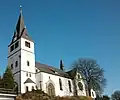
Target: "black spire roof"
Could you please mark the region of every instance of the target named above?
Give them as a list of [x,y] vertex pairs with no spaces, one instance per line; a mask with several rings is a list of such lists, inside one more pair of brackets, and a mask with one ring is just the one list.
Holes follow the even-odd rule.
[[10,45],[17,40],[21,38],[21,37],[29,40],[32,41],[32,40],[28,34],[26,27],[24,24],[24,19],[22,13],[22,8],[20,6],[20,14],[17,22],[16,29],[15,29],[13,37],[11,42]]

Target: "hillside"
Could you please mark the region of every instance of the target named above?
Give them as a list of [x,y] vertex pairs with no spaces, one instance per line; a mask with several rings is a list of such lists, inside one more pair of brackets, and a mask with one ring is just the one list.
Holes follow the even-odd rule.
[[69,96],[65,97],[58,97],[60,96],[54,97],[56,96],[51,97],[47,95],[47,94],[40,90],[33,90],[35,91],[28,92],[24,94],[20,95],[22,96],[18,96],[17,95],[16,100],[93,100],[89,97],[83,97],[85,96],[76,97],[72,96],[74,97],[67,97]]

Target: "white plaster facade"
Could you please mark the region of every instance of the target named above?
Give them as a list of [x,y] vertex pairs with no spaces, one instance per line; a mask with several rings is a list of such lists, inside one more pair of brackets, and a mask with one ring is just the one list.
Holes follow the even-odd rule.
[[[25,86],[24,82],[29,78],[34,82],[36,82],[35,73],[35,60],[34,47],[34,43],[26,39],[22,38],[21,38],[10,46],[9,45],[8,54],[8,66],[12,66],[10,65],[13,64],[13,68],[12,71],[15,79],[18,84],[19,88],[18,87],[19,91],[19,92],[24,93],[25,93]],[[20,42],[18,44],[18,48],[17,48],[11,52],[10,51],[10,47],[14,45],[15,45],[16,42]],[[29,42],[30,44],[30,48],[26,47],[25,45],[25,41]],[[18,64],[16,67],[15,64],[17,60]],[[29,62],[29,66],[28,67],[27,62]],[[36,85],[34,84],[33,86],[35,87]]]
[[[15,36],[19,36],[19,37],[8,46],[8,66],[12,69],[12,73],[13,73],[15,81],[18,83],[18,89],[19,93],[25,93],[26,91],[26,87],[28,87],[28,91],[31,91],[34,86],[34,89],[39,88],[37,89],[42,89],[43,91],[47,93],[49,92],[48,87],[50,83],[54,86],[54,89],[55,95],[64,96],[73,96],[75,91],[74,88],[73,79],[69,78],[71,77],[62,76],[62,74],[66,74],[69,75],[67,73],[60,69],[54,69],[58,71],[52,72],[50,68],[49,70],[49,66],[44,70],[48,70],[47,72],[43,71],[44,67],[45,66],[41,65],[40,68],[38,68],[35,61],[34,42],[26,38],[29,38],[27,34],[26,36],[26,33],[24,33],[23,29],[25,30],[23,19],[23,17],[21,13],[20,12],[19,20],[18,20],[20,24],[18,30],[16,27],[17,33],[16,31]],[[76,83],[77,87],[78,95],[82,95],[86,96],[85,86],[83,81],[81,80],[80,80],[83,85],[83,91],[79,90],[77,80]],[[19,42],[18,45],[19,46],[12,51],[10,50],[13,45],[15,45],[16,42]],[[61,80],[62,87],[62,91],[60,88],[60,83],[59,79]],[[26,41],[28,42],[30,47],[27,47],[25,43]],[[23,33],[18,33],[18,31],[22,32],[23,30]],[[16,60],[18,63],[17,67],[16,64]],[[11,68],[11,64],[13,64],[12,68]],[[14,40],[14,38],[17,38],[17,37],[13,37],[13,39]],[[72,85],[69,85],[69,81],[70,83]],[[29,65],[28,67],[28,63],[29,61]],[[77,79],[77,75],[76,73],[76,77]],[[51,71],[51,73],[48,72]],[[71,87],[71,92],[70,90]],[[42,66],[42,70],[41,68]],[[19,35],[20,34],[22,35]]]
[[[58,96],[72,96],[74,93],[72,80],[64,77],[62,77],[55,75],[48,74],[48,73],[41,72],[37,74],[36,75],[36,83],[39,89],[40,89],[40,80],[39,82],[40,76],[42,80],[41,81],[42,86],[42,90],[47,93],[48,90],[47,89],[48,84],[51,83],[54,85],[55,89],[55,94]],[[71,83],[71,88],[72,92],[69,91],[68,79]],[[61,78],[62,84],[62,89],[64,90],[60,90],[59,78],[60,80]]]

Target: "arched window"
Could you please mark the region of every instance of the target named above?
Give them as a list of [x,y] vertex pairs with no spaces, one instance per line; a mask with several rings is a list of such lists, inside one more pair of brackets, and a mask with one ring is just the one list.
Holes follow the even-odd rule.
[[71,84],[70,80],[68,80],[69,90],[69,92],[72,92],[71,88]]
[[26,86],[26,92],[28,92],[28,86]]
[[78,73],[78,79],[80,79],[80,75]]
[[83,90],[83,85],[80,81],[78,84],[79,90],[83,91],[81,90]]
[[27,62],[27,66],[30,66],[30,62],[28,60]]
[[18,67],[18,61],[15,62],[15,67]]
[[60,78],[59,81],[60,90],[64,90],[62,88],[62,80]]
[[48,95],[50,96],[54,96],[55,94],[55,89],[53,84],[51,83],[49,83],[48,88]]

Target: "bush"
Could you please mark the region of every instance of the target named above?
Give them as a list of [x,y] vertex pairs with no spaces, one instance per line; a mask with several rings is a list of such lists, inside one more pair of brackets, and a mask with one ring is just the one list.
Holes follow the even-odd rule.
[[69,96],[63,97],[57,96],[51,97],[42,91],[40,90],[33,90],[33,91],[25,93],[20,96],[17,97],[16,100],[93,100],[89,97],[83,96]]
[[92,98],[91,97],[83,96],[72,96],[60,97],[58,96],[52,99],[53,100],[92,100]]

